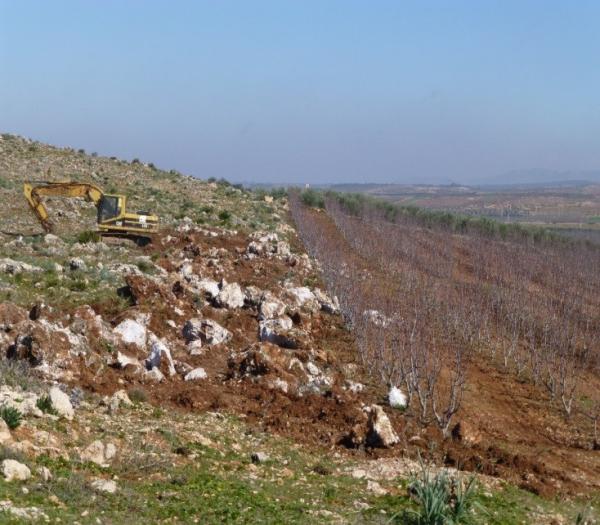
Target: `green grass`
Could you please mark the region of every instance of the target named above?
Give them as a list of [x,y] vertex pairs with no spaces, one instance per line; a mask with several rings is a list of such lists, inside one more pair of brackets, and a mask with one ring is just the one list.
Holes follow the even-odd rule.
[[[366,489],[366,480],[353,478],[344,473],[356,463],[348,457],[333,458],[327,450],[302,448],[289,440],[252,431],[251,442],[242,437],[246,434],[243,420],[230,416],[216,418],[209,415],[186,416],[172,411],[154,413],[152,407],[143,403],[128,409],[127,420],[145,426],[151,425],[162,442],[147,439],[146,434],[124,433],[121,422],[102,426],[101,420],[92,419],[81,423],[102,429],[103,439],[124,439],[130,449],[106,468],[72,459],[42,455],[35,458],[16,457],[28,464],[35,476],[25,483],[7,483],[0,479],[0,493],[17,507],[39,507],[53,522],[58,518],[64,523],[92,524],[99,518],[105,523],[119,524],[156,523],[268,523],[277,524],[314,523],[417,524],[418,498],[410,495],[408,479],[381,481],[393,493],[377,497]],[[514,487],[508,486],[500,490],[478,489],[469,515],[471,523],[508,524],[525,524],[539,522],[540,515],[561,513],[574,521],[577,514],[596,502],[567,502],[549,501]],[[88,486],[91,480],[99,477],[110,479],[115,477],[119,489],[116,495],[97,493]],[[209,446],[185,439],[179,431],[183,423],[187,429],[200,430],[213,443]],[[250,451],[267,450],[271,459],[257,465],[251,464]],[[53,478],[43,483],[35,474],[41,466],[49,467]],[[62,435],[67,447],[83,445],[77,440],[69,441],[70,431],[64,427]],[[41,425],[58,432],[57,423],[46,419]],[[0,523],[27,523],[5,516],[0,515]],[[49,499],[51,494],[61,502],[57,505]],[[4,457],[14,457],[8,449]]]

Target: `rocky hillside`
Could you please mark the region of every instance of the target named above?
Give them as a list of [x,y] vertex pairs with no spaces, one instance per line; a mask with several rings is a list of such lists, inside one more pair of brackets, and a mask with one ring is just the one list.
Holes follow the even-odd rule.
[[[289,219],[286,196],[251,193],[222,181],[206,182],[137,162],[126,162],[53,147],[4,134],[0,141],[0,231],[0,462],[0,515],[5,522],[149,523],[298,522],[406,523],[424,502],[418,495],[419,456],[435,459],[436,439],[403,418],[404,398],[356,363],[355,343],[340,314],[337,299],[328,295],[317,262],[306,254]],[[58,232],[44,235],[21,195],[24,179],[79,180],[91,181],[110,191],[129,194],[133,207],[155,211],[161,218],[161,230],[151,245],[140,248],[126,241],[97,242],[85,232],[93,228],[93,210],[85,203],[55,199],[48,203]],[[498,479],[479,474],[468,519],[493,523],[565,523],[581,512],[584,519],[593,519],[593,512],[577,497],[557,505]],[[451,469],[449,476],[465,480],[468,476]]]

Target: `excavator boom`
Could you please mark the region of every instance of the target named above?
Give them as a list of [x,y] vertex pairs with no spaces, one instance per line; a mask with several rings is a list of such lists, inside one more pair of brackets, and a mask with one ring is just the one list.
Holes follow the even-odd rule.
[[127,199],[125,195],[107,195],[97,186],[90,183],[66,182],[31,181],[24,184],[24,194],[30,206],[42,225],[45,231],[52,232],[53,225],[49,218],[48,210],[44,204],[42,197],[51,197],[82,198],[95,204],[98,210],[97,221],[99,232],[105,235],[113,235],[139,238],[146,235],[158,231],[158,216],[144,212],[137,213],[129,213],[126,209],[126,203]]
[[41,197],[44,196],[55,196],[77,198],[84,198],[98,205],[103,196],[102,190],[93,184],[87,183],[61,182],[32,181],[24,183],[24,194],[30,206],[40,221],[45,231],[49,232],[52,231],[53,226],[49,218],[48,212]]

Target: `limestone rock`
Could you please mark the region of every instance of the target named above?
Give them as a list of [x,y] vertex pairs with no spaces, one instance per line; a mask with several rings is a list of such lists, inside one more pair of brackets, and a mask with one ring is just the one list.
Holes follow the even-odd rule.
[[31,476],[31,472],[29,468],[25,465],[15,460],[11,459],[6,459],[2,461],[2,472],[6,481],[8,482],[15,481],[23,481],[28,480]]
[[115,445],[111,443],[105,445],[101,440],[96,440],[89,445],[81,452],[80,457],[82,461],[87,461],[92,462],[101,466],[107,466],[109,463],[116,455],[117,450]]
[[122,406],[129,407],[133,404],[125,390],[117,390],[111,397],[108,404],[111,412],[115,412],[117,410]]
[[76,257],[78,258],[73,258],[69,260],[69,266],[70,270],[75,271],[80,270],[84,270],[86,269],[86,265],[83,259]]
[[207,374],[204,368],[199,367],[192,370],[185,375],[184,380],[187,381],[202,380],[207,378]]
[[259,312],[260,318],[266,320],[280,317],[284,314],[286,310],[286,306],[283,302],[269,294],[267,294],[263,299],[260,305]]
[[145,326],[134,320],[130,319],[126,319],[119,324],[118,326],[114,328],[114,333],[126,344],[133,344],[140,348],[145,348],[147,339],[147,331]]
[[74,415],[74,409],[69,398],[70,397],[57,387],[55,386],[50,389],[49,393],[49,397],[51,401],[53,408],[57,411],[58,415],[63,417],[68,420],[72,420]]
[[20,261],[16,261],[8,258],[0,259],[0,272],[15,275],[23,273],[41,273],[44,271],[42,268],[25,263]]
[[152,333],[150,333],[148,337],[148,342],[150,343],[151,349],[150,353],[146,361],[146,368],[149,370],[160,367],[163,355],[167,361],[169,373],[172,376],[176,374],[173,360],[169,349],[163,340]]
[[9,428],[4,419],[0,418],[0,445],[2,445],[12,441],[12,436]]
[[230,309],[239,308],[244,307],[244,294],[239,284],[235,283],[224,284],[221,289],[215,300],[217,306]]
[[112,480],[100,479],[95,479],[90,484],[91,488],[97,491],[112,494],[116,493],[118,489],[116,482]]
[[199,339],[204,343],[208,345],[213,345],[227,342],[232,338],[232,334],[226,329],[211,319],[189,319],[184,326],[183,331],[184,337],[188,343]]
[[372,446],[385,448],[390,447],[396,444],[400,441],[398,436],[394,430],[390,421],[387,415],[381,406],[375,405],[371,405],[369,411],[367,443]]

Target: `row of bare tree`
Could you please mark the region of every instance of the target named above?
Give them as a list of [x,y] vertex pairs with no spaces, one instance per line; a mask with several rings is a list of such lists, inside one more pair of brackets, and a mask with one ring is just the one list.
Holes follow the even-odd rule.
[[364,207],[359,216],[349,213],[337,198],[326,199],[327,212],[336,225],[335,231],[327,230],[327,221],[319,220],[319,214],[303,205],[298,195],[291,194],[290,201],[292,213],[306,247],[321,263],[331,290],[339,297],[345,316],[355,331],[361,358],[383,381],[403,386],[409,398],[409,405],[425,424],[433,419],[446,434],[453,416],[459,408],[466,381],[466,367],[471,351],[488,356],[504,370],[545,389],[551,402],[559,405],[568,417],[576,410],[596,423],[600,418],[600,401],[589,388],[583,397],[582,380],[597,377],[600,366],[600,251],[583,243],[534,244],[523,241],[504,241],[472,232],[467,235],[454,234],[442,228],[425,228],[413,217],[400,215],[391,223],[377,207]]

